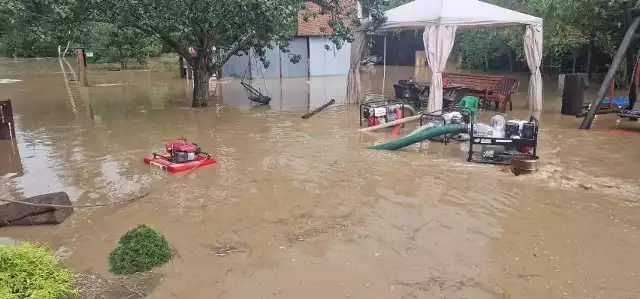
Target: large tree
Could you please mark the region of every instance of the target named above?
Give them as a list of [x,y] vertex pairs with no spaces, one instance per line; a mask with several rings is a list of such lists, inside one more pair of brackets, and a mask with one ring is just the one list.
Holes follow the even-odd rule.
[[[346,9],[351,5],[343,5],[344,0],[319,0],[315,1],[293,0],[128,0],[83,0],[79,11],[85,12],[86,21],[109,23],[120,28],[134,28],[150,36],[156,36],[187,61],[194,70],[194,85],[192,107],[207,106],[209,79],[234,55],[246,53],[252,48],[260,57],[264,55],[265,49],[277,44],[283,52],[287,52],[288,42],[295,36],[299,14],[306,19],[315,17],[319,14],[331,14],[329,25],[332,29],[331,38],[339,47],[343,41],[352,41],[351,29],[358,25],[356,10]],[[366,0],[361,2],[364,8],[370,10],[375,24],[382,22],[383,15],[380,9],[383,0]],[[321,12],[313,12],[307,9],[309,1],[321,6]],[[191,55],[188,50],[191,46],[197,55]],[[299,58],[291,55],[292,62]],[[262,58],[263,63],[268,64],[266,60]]]

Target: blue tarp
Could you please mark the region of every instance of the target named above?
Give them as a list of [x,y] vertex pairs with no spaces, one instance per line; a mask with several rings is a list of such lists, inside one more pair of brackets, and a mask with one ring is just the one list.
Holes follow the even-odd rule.
[[[629,100],[627,97],[621,98],[615,97],[613,101],[614,104],[620,106],[625,106],[629,104]],[[607,97],[602,100],[602,104],[608,104],[610,103],[610,99]]]

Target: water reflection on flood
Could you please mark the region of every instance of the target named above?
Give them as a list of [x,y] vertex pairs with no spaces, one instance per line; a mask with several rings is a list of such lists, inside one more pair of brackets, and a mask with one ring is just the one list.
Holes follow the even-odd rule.
[[[227,78],[211,84],[212,102],[208,109],[189,109],[190,90],[174,71],[93,71],[90,76],[91,88],[71,84],[71,96],[66,92],[56,61],[0,62],[0,74],[23,81],[1,85],[0,97],[13,99],[18,142],[0,141],[0,175],[13,174],[0,180],[0,197],[13,199],[64,190],[77,203],[93,203],[119,200],[158,186],[167,186],[146,199],[121,207],[80,210],[63,224],[53,227],[2,228],[0,238],[39,240],[55,248],[71,250],[65,262],[74,269],[108,275],[107,256],[123,232],[141,222],[161,230],[177,252],[173,262],[159,270],[165,277],[149,298],[251,298],[273,296],[289,298],[629,298],[639,293],[635,283],[640,260],[635,257],[640,244],[638,215],[640,136],[578,131],[579,119],[559,115],[559,96],[548,79],[538,153],[544,164],[536,175],[516,177],[498,167],[467,163],[458,145],[426,144],[421,152],[417,147],[395,152],[368,151],[365,146],[392,138],[388,133],[358,135],[358,107],[338,105],[306,121],[299,116],[333,98],[339,103],[344,101],[345,77],[333,77],[255,81],[250,83],[274,98],[268,107],[249,103],[238,79]],[[162,148],[163,141],[183,136],[200,144],[220,162],[215,166],[201,169],[178,181],[141,163],[142,156]],[[429,80],[425,69],[388,68],[383,82],[380,68],[363,69],[362,79],[366,93],[393,93],[392,83],[410,76]],[[524,107],[529,76],[524,74],[509,117],[527,118],[530,114]],[[594,127],[638,126],[606,114],[598,117]],[[216,255],[213,248],[230,244],[242,250],[227,256]],[[481,119],[489,119],[492,112],[483,112]]]

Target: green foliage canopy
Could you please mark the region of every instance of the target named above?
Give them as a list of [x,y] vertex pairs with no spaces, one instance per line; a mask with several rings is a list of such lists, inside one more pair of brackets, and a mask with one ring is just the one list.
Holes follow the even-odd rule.
[[127,68],[130,61],[134,60],[141,64],[145,63],[148,57],[153,57],[162,53],[162,42],[156,37],[147,35],[143,32],[134,28],[119,28],[109,24],[99,23],[93,23],[91,32],[92,42],[88,44],[90,50],[94,51],[94,60],[102,62],[115,62],[120,63],[122,68]]
[[72,25],[77,20],[75,0],[0,0],[0,51],[5,52],[0,54],[13,55],[24,57],[43,56],[55,56],[56,50],[61,40],[67,41],[78,37],[79,31],[74,29]]

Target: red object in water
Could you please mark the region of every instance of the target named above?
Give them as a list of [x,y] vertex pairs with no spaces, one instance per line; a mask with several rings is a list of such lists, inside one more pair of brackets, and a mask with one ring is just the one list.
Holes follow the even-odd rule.
[[[402,124],[399,124],[394,127],[392,131],[392,136],[397,136],[402,126]],[[403,118],[402,113],[402,109],[398,108],[396,108],[395,111],[396,115],[396,119],[398,120]]]
[[190,170],[196,167],[201,167],[214,164],[217,162],[214,158],[209,158],[203,155],[199,155],[196,160],[188,162],[182,163],[173,163],[168,156],[148,156],[143,159],[144,163],[154,166],[160,167],[162,169],[172,173],[177,173],[185,171]]
[[167,153],[178,152],[196,152],[197,148],[196,144],[190,143],[184,139],[177,139],[179,140],[174,140],[166,142],[165,145],[165,149]]
[[372,116],[367,119],[367,125],[370,126],[375,126],[380,124],[380,122],[379,118],[380,117]]
[[521,152],[524,153],[529,153],[532,149],[532,147],[528,146],[524,146],[518,150]]

